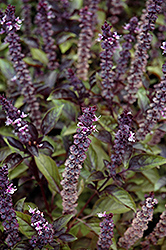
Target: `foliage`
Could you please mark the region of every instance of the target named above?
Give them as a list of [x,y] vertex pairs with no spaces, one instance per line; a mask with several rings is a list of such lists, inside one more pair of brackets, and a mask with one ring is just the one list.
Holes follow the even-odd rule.
[[58,250],[97,249],[114,250],[129,249],[142,250],[165,249],[166,239],[165,199],[166,195],[166,148],[165,144],[166,120],[166,4],[163,0],[152,0],[142,1],[121,0],[109,1],[105,0],[63,1],[43,0],[35,1],[25,0],[19,1],[7,0],[0,3],[0,140],[0,249],[9,250],[51,249]]

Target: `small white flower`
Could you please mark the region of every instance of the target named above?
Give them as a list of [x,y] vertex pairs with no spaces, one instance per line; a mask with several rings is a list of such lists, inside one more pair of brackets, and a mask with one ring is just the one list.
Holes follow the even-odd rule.
[[135,142],[135,132],[134,134],[131,130],[130,132],[130,135],[128,139],[128,141]]
[[14,193],[17,189],[15,186],[14,188],[12,182],[7,189],[6,192],[11,194],[15,194]]
[[36,207],[35,209],[32,209],[28,204],[29,209],[29,213],[35,214],[33,213],[36,211]]
[[102,214],[102,212],[98,213],[97,214],[99,218],[105,217],[106,213],[106,212],[105,210]]

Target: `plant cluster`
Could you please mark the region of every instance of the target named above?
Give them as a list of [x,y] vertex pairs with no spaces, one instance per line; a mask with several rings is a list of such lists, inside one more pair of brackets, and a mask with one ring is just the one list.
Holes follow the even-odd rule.
[[133,1],[127,0],[72,0],[40,0],[36,1],[26,0],[5,0],[0,2],[0,167],[0,250],[45,250],[49,249],[60,250],[76,250],[80,249],[95,250],[141,250],[164,250],[166,243],[166,148],[165,144],[166,120],[166,4],[164,0]]

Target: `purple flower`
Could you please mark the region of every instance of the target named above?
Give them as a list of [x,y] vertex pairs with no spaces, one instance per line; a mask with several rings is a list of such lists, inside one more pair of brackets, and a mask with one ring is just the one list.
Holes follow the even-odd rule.
[[91,141],[88,137],[93,131],[96,131],[96,127],[92,123],[98,119],[95,115],[96,108],[95,106],[93,107],[82,108],[83,114],[83,115],[78,118],[79,122],[78,123],[79,129],[78,127],[77,132],[74,136],[74,143],[70,148],[70,154],[68,158],[65,163],[65,169],[62,175],[63,176],[63,180],[61,182],[63,189],[61,192],[63,209],[63,213],[66,214],[73,214],[77,213],[75,208],[78,204],[76,202],[78,198],[77,189],[78,180],[82,166],[83,163],[86,158],[86,156],[85,152],[87,151]]
[[[150,244],[155,245],[157,245],[158,240],[166,236],[166,210],[160,215],[160,219],[159,221],[153,230],[146,238],[147,239],[140,244],[145,247],[147,248],[145,249],[149,249],[150,245]],[[166,208],[166,205],[165,206]]]
[[52,25],[50,22],[50,18],[54,17],[53,16],[53,14],[51,10],[49,9],[52,8],[48,5],[47,1],[41,0],[40,0],[37,7],[37,14],[35,18],[35,23],[36,23],[39,30],[38,33],[42,36],[44,45],[44,50],[46,53],[48,57],[49,62],[48,64],[48,68],[51,70],[55,70],[53,69],[57,68],[58,64],[56,60],[56,54],[55,49],[56,51],[56,45],[54,44],[54,40],[52,37],[53,34]]
[[131,155],[132,151],[132,144],[136,141],[135,134],[132,130],[133,130],[132,126],[133,120],[131,112],[127,111],[129,110],[124,110],[123,112],[118,119],[118,130],[115,135],[115,137],[113,149],[114,152],[111,155],[111,162],[105,161],[104,162],[110,173],[110,176],[114,178],[116,174],[116,168],[122,164],[124,155],[125,155],[125,152],[130,152]]
[[18,86],[24,97],[25,104],[26,102],[27,104],[27,111],[29,112],[30,116],[30,117],[38,129],[40,128],[40,117],[39,104],[37,101],[35,94],[35,89],[32,83],[29,70],[27,69],[27,65],[23,60],[24,56],[25,55],[21,53],[21,50],[20,39],[16,32],[20,27],[21,23],[21,21],[19,18],[15,18],[15,7],[10,5],[8,5],[5,11],[5,13],[0,13],[2,28],[2,29],[6,34],[5,42],[9,43],[9,49],[10,57],[14,67],[16,73],[16,77],[20,85]]
[[128,228],[124,234],[124,236],[119,239],[119,246],[123,248],[128,249],[135,244],[135,242],[139,239],[143,237],[144,230],[145,231],[148,227],[149,220],[150,221],[152,221],[153,215],[153,210],[154,206],[159,202],[155,199],[153,194],[150,194],[149,197],[147,197],[143,205],[141,210],[138,210],[135,217],[132,222],[131,227]]
[[1,189],[0,196],[0,211],[1,219],[3,220],[2,224],[4,228],[4,232],[6,236],[5,242],[6,241],[9,248],[13,247],[20,239],[19,240],[18,229],[18,222],[16,218],[16,214],[13,208],[12,198],[12,194],[17,190],[14,188],[13,189],[13,184],[9,184],[8,173],[8,169],[7,165],[5,165],[0,168],[0,191]]
[[101,46],[103,50],[100,54],[101,61],[100,65],[101,69],[101,73],[102,83],[101,82],[102,88],[102,94],[105,99],[109,99],[111,101],[114,95],[113,94],[113,90],[115,86],[114,78],[115,72],[112,71],[113,63],[113,59],[112,59],[114,52],[119,46],[119,36],[116,32],[112,32],[111,29],[112,27],[105,21],[104,25],[102,27],[102,35],[100,35],[101,41]]
[[163,53],[161,54],[165,55],[166,53],[166,43],[165,40],[162,44],[161,49],[163,49]]
[[105,211],[102,215],[102,213],[99,213],[98,215],[101,219],[102,217],[104,218],[102,222],[100,222],[100,228],[101,226],[100,232],[99,239],[97,243],[98,244],[98,248],[96,249],[100,250],[105,249],[105,250],[109,250],[112,243],[113,233],[114,224],[112,219],[113,215],[112,213],[108,214],[107,215]]
[[89,65],[88,61],[90,58],[91,57],[90,50],[92,43],[93,32],[94,26],[94,21],[95,11],[97,3],[93,3],[95,2],[93,0],[91,4],[89,7],[85,6],[84,8],[80,10],[80,25],[81,31],[79,35],[78,48],[78,53],[77,51],[78,56],[77,69],[77,75],[79,79],[86,80],[88,79],[88,71]]
[[23,3],[22,14],[24,22],[23,24],[24,32],[27,36],[30,35],[31,31],[31,5],[29,4],[29,0],[22,0]]
[[142,76],[146,69],[147,62],[148,56],[148,50],[150,47],[152,36],[149,31],[153,31],[155,27],[155,23],[157,19],[157,14],[160,12],[161,8],[162,1],[158,0],[153,0],[151,1],[147,1],[146,11],[144,9],[141,19],[140,27],[139,32],[137,38],[136,50],[135,51],[134,58],[131,63],[131,66],[129,74],[127,79],[128,83],[128,84],[125,89],[126,89],[127,94],[125,97],[126,101],[131,104],[135,102],[137,98],[136,99],[136,94],[139,86],[142,81]]
[[50,224],[48,222],[44,217],[43,213],[38,210],[37,208],[33,209],[29,206],[29,213],[33,214],[32,215],[31,220],[31,225],[36,231],[36,235],[33,235],[29,241],[29,242],[33,248],[37,247],[40,249],[44,248],[42,247],[53,242],[53,235],[54,233],[53,226]]
[[27,116],[24,112],[22,112],[13,106],[11,102],[6,99],[5,97],[1,96],[0,97],[0,105],[2,105],[2,109],[5,110],[7,118],[6,125],[10,125],[10,124],[14,127],[14,131],[17,136],[19,137],[20,141],[24,144],[28,143],[31,139],[31,135],[28,127],[28,123],[22,119]]

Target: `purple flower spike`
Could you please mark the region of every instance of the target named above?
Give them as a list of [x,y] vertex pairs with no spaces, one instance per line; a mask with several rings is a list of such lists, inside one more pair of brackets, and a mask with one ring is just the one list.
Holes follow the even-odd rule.
[[135,137],[135,133],[131,130],[133,130],[132,126],[133,120],[131,112],[124,110],[122,114],[120,116],[118,120],[118,130],[115,135],[114,145],[113,147],[114,153],[112,153],[111,158],[111,162],[109,162],[105,161],[105,164],[108,169],[110,173],[110,176],[114,178],[116,174],[116,168],[122,164],[125,152],[130,152],[131,155],[132,151],[132,146],[136,139]]
[[63,209],[63,214],[73,214],[77,213],[75,208],[78,204],[76,202],[78,198],[77,189],[77,185],[80,173],[81,167],[82,169],[82,164],[86,158],[86,156],[85,152],[87,151],[91,141],[88,137],[92,132],[96,130],[95,125],[94,127],[93,122],[97,119],[95,115],[96,107],[94,106],[92,107],[82,108],[83,114],[83,115],[78,118],[79,122],[78,123],[79,129],[78,127],[77,132],[74,136],[74,143],[70,148],[70,154],[68,159],[66,160],[65,165],[66,166],[64,171],[62,175],[63,176],[63,180],[61,182],[63,189],[61,192]]
[[14,70],[15,68],[16,76],[13,78],[16,78],[20,84],[18,88],[21,88],[22,95],[23,93],[25,103],[27,103],[27,110],[29,113],[30,117],[36,126],[39,131],[40,127],[40,117],[39,104],[37,101],[35,94],[35,89],[33,85],[27,65],[23,60],[24,56],[25,55],[21,53],[22,51],[20,43],[20,39],[16,32],[19,28],[20,30],[21,21],[20,19],[15,17],[15,7],[10,5],[8,5],[5,11],[5,13],[0,12],[0,16],[2,28],[2,31],[7,34],[6,35],[5,42],[9,43],[9,48],[10,58],[13,64]]
[[31,225],[36,231],[36,235],[33,235],[29,241],[29,242],[33,248],[37,247],[40,249],[44,248],[42,247],[53,242],[53,235],[54,233],[53,226],[47,222],[47,221],[44,217],[43,213],[38,210],[37,208],[33,209],[29,206],[30,207],[29,212],[30,213],[32,214],[31,221]]
[[148,55],[148,51],[150,47],[152,38],[150,31],[153,31],[155,27],[155,23],[157,19],[157,14],[159,14],[161,9],[161,5],[163,1],[164,0],[151,0],[146,2],[146,10],[144,10],[141,19],[140,27],[138,36],[137,37],[137,41],[135,53],[134,58],[131,63],[131,66],[130,71],[128,77],[128,85],[126,86],[126,90],[127,94],[125,97],[126,101],[131,104],[135,102],[137,98],[136,99],[136,94],[142,80],[143,73],[145,72],[147,63]]
[[[149,249],[148,247],[150,244],[157,245],[159,239],[160,239],[166,236],[166,210],[160,215],[160,219],[159,221],[152,232],[147,236],[145,241],[141,243],[142,247],[143,245],[145,249]],[[166,208],[166,205],[165,206]]]
[[31,138],[31,135],[28,127],[28,123],[21,118],[28,116],[22,112],[12,105],[12,103],[5,98],[6,97],[0,96],[0,105],[2,105],[2,109],[5,110],[7,117],[6,125],[12,125],[14,128],[15,133],[19,138],[22,143],[25,144],[29,142]]
[[166,55],[166,44],[165,40],[162,44],[161,48],[163,51],[163,53],[161,54]]
[[153,215],[153,210],[154,206],[159,202],[155,199],[153,194],[150,194],[149,197],[147,197],[143,205],[141,210],[138,210],[134,219],[133,219],[131,227],[130,226],[124,234],[124,236],[119,239],[119,246],[124,248],[127,249],[134,245],[137,240],[143,237],[144,230],[145,231],[148,227],[149,220],[150,221],[152,221]]
[[88,70],[89,66],[88,61],[91,56],[90,53],[90,48],[92,44],[93,30],[92,32],[93,26],[92,28],[93,18],[93,14],[91,11],[90,13],[87,6],[80,10],[80,15],[81,19],[80,22],[81,31],[79,36],[78,47],[78,53],[77,74],[78,78],[82,79],[83,80],[87,80],[88,78]]
[[113,64],[113,60],[112,58],[115,51],[119,46],[119,36],[116,32],[112,32],[111,29],[112,27],[105,21],[104,25],[102,27],[102,35],[100,35],[101,42],[101,46],[103,50],[100,54],[101,62],[100,67],[101,65],[101,70],[102,84],[101,82],[102,88],[102,94],[104,98],[108,100],[112,100],[113,96],[113,90],[115,86],[114,77],[115,73],[112,70]]
[[6,241],[9,248],[13,247],[20,239],[19,240],[18,229],[18,222],[16,218],[16,214],[13,208],[12,198],[12,194],[17,190],[11,186],[14,184],[9,184],[8,173],[8,169],[7,165],[5,165],[0,168],[0,191],[1,189],[0,196],[0,211],[1,219],[3,220],[2,224],[4,228],[4,231],[7,236],[5,241]]
[[54,44],[54,40],[52,37],[53,34],[52,25],[50,22],[50,18],[54,17],[53,16],[52,11],[51,13],[50,7],[47,2],[47,1],[42,0],[38,2],[37,10],[38,12],[35,19],[35,24],[36,22],[38,29],[39,27],[39,33],[42,36],[44,45],[44,50],[46,53],[48,57],[49,62],[48,64],[48,68],[51,70],[55,70],[53,69],[57,68],[58,64],[56,60],[56,54],[55,49],[56,51],[56,45]]
[[112,243],[113,233],[114,224],[112,219],[113,215],[112,213],[108,214],[107,215],[105,211],[102,215],[102,213],[99,213],[98,215],[101,219],[102,217],[104,218],[102,222],[100,224],[100,228],[101,226],[99,238],[97,245],[98,243],[98,248],[96,249],[101,250],[109,250]]

